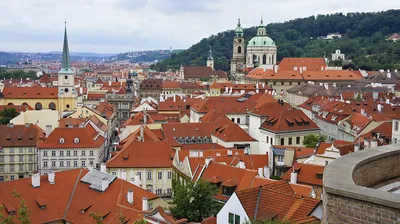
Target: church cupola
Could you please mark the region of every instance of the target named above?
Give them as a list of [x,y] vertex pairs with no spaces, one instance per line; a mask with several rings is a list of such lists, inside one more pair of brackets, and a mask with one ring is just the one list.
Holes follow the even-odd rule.
[[211,47],[210,45],[209,55],[207,59],[207,67],[212,67],[210,68],[214,69],[214,60],[213,60]]
[[257,36],[264,36],[268,35],[266,33],[266,28],[263,23],[263,19],[261,16],[261,22],[259,26],[258,27],[257,32]]
[[127,93],[131,93],[133,88],[133,80],[131,78],[131,74],[129,74],[127,79],[126,82],[126,91]]
[[235,36],[238,37],[243,37],[243,30],[241,26],[240,19],[239,17],[238,21],[237,26],[235,30]]

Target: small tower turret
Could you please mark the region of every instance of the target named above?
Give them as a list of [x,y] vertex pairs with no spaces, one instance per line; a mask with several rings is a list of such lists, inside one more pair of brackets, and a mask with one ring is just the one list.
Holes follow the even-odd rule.
[[210,68],[214,69],[214,60],[213,60],[211,47],[210,45],[209,55],[207,59],[207,67],[212,67]]

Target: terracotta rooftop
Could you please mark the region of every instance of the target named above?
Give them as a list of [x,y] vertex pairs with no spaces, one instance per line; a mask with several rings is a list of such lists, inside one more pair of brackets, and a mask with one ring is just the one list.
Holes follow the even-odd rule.
[[269,220],[288,220],[290,221],[308,217],[320,203],[320,200],[301,196],[276,188],[270,188],[271,184],[260,187],[252,188],[239,191],[236,192],[237,195],[248,216],[253,220],[258,220],[262,221]]
[[3,92],[4,98],[17,99],[57,99],[58,97],[58,87],[4,87]]
[[[311,185],[322,186],[322,178],[323,172],[325,167],[321,166],[314,165],[308,164],[302,164],[298,163],[293,165],[294,168],[297,173],[298,183]],[[290,169],[281,177],[286,180],[290,181],[290,174],[294,170]]]
[[104,143],[105,138],[100,135],[91,125],[87,125],[86,127],[82,128],[78,128],[74,127],[68,128],[63,127],[55,128],[44,142],[38,146],[38,148],[45,149],[55,149],[78,148],[97,148],[101,147]]
[[296,66],[298,71],[300,67],[306,67],[305,71],[321,71],[321,67],[325,68],[327,66],[324,58],[283,58],[281,62],[279,64],[279,70],[293,70]]
[[28,125],[30,126],[22,125],[0,125],[0,151],[2,147],[35,147],[40,144],[45,137],[44,131],[39,127],[35,125]]
[[[31,223],[48,223],[61,220],[71,223],[96,223],[94,219],[88,215],[92,212],[96,213],[103,217],[103,223],[117,223],[122,211],[127,220],[134,221],[142,218],[142,197],[148,197],[149,201],[159,197],[126,181],[116,178],[109,186],[106,191],[102,192],[89,188],[89,184],[80,181],[89,171],[84,169],[73,169],[75,170],[64,171],[56,173],[55,184],[50,184],[46,176],[40,176],[40,187],[33,188],[31,184],[31,178],[27,178],[0,183],[0,203],[4,205],[10,209],[19,208],[20,199],[14,197],[12,192],[16,191],[25,202],[29,210],[29,216]],[[127,190],[131,188],[134,192],[133,204],[129,204],[126,199]],[[2,210],[5,214],[6,209]],[[18,215],[18,210],[15,211]]]
[[107,167],[112,168],[135,167],[147,168],[162,167],[172,167],[172,160],[175,152],[168,143],[161,141],[156,142],[134,142],[128,145],[124,145],[124,148],[115,156],[106,163]]

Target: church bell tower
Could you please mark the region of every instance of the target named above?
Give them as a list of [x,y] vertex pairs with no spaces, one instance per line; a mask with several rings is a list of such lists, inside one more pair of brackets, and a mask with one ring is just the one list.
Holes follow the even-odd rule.
[[58,107],[59,111],[71,111],[77,108],[77,98],[78,94],[75,88],[75,78],[74,73],[70,65],[70,59],[68,43],[66,23],[65,22],[64,40],[63,44],[62,63],[60,71],[58,73]]
[[240,73],[240,72],[245,66],[245,43],[243,34],[244,34],[243,30],[241,26],[240,19],[238,19],[238,21],[237,26],[235,30],[235,34],[233,42],[233,56],[231,60],[231,73],[234,77],[236,73]]

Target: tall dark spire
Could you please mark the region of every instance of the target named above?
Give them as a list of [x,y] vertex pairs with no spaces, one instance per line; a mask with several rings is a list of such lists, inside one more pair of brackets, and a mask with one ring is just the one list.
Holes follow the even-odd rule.
[[70,68],[70,59],[68,43],[67,34],[67,30],[66,23],[65,21],[65,26],[64,39],[63,46],[62,63],[62,67],[60,67],[64,70],[69,70]]

